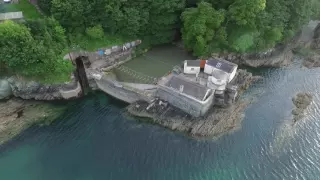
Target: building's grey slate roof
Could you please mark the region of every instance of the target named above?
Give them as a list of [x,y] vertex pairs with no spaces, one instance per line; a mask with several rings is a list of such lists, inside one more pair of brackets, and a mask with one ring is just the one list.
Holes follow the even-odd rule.
[[221,70],[226,72],[231,73],[237,65],[226,61],[227,60],[214,59],[211,59],[207,60],[206,64]]
[[183,93],[193,97],[197,99],[202,101],[208,89],[204,86],[187,80],[181,77],[177,76],[172,76],[170,80],[166,83],[166,86],[174,89],[178,91],[180,90],[180,85],[182,85],[184,86],[183,91]]
[[23,15],[21,11],[17,12],[12,12],[4,13],[0,13],[0,21],[3,20],[19,19],[22,19],[23,17]]
[[200,67],[201,60],[186,60],[187,64],[187,66],[198,67]]

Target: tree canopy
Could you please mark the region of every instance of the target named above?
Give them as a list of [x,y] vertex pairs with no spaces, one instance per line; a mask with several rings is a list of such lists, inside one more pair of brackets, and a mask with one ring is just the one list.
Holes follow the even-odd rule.
[[[46,77],[39,79],[50,82],[68,80],[72,71],[72,64],[68,61],[64,61],[60,56],[66,45],[66,40],[63,29],[54,19],[46,19],[44,20],[39,20],[27,21],[26,25],[17,23],[10,21],[6,21],[0,24],[0,62],[7,67],[10,71],[23,76],[35,78]],[[54,80],[50,78],[55,77]]]
[[88,28],[101,27],[106,34],[116,34],[124,37],[137,38],[142,39],[144,43],[153,45],[172,42],[175,36],[180,32],[186,48],[192,50],[195,55],[205,55],[217,51],[232,51],[239,52],[258,51],[272,47],[289,39],[309,20],[310,16],[314,18],[320,16],[319,9],[320,5],[317,0],[208,0],[143,0],[139,1],[133,0],[84,0],[80,1],[76,0],[39,0],[40,7],[49,15],[55,17],[68,32],[78,32],[84,34],[88,33]]
[[216,31],[221,25],[224,20],[224,12],[215,10],[210,3],[203,2],[198,4],[198,8],[189,8],[185,10],[182,14],[182,19],[184,23],[182,30],[182,38],[187,49],[191,49],[194,51],[194,55],[200,56],[207,52],[208,45],[213,39]]
[[60,81],[66,80],[72,70],[70,62],[62,60],[61,56],[66,49],[75,44],[78,46],[95,49],[99,46],[103,47],[108,43],[121,43],[123,39],[131,40],[135,38],[142,39],[144,44],[153,45],[168,43],[172,42],[177,36],[181,36],[186,49],[193,51],[194,55],[201,56],[207,56],[214,52],[237,52],[241,53],[255,51],[259,51],[271,48],[280,43],[284,43],[288,40],[308,22],[310,18],[320,18],[320,5],[319,0],[195,0],[77,0],[38,0],[39,6],[48,18],[33,20],[28,20],[24,23],[17,23],[9,21],[0,24],[0,64],[5,66],[12,71],[23,76],[38,77],[48,77],[53,76]]
[[93,1],[85,0],[39,0],[39,6],[49,15],[51,15],[60,22],[63,27],[66,28],[69,33],[82,33],[86,32],[87,28],[91,28],[97,26],[101,26],[106,34],[115,34],[130,38],[139,38],[151,45],[157,44],[168,43],[172,41],[176,32],[179,28],[180,15],[185,7],[185,0],[152,0],[148,1],[144,0],[140,1],[132,0],[97,0]]
[[[297,0],[293,1],[285,0],[208,0],[205,2],[199,2],[195,8],[187,9],[182,13],[182,19],[183,23],[182,34],[185,46],[192,49],[195,55],[208,55],[212,52],[217,51],[233,51],[242,53],[250,51],[258,51],[272,47],[289,39],[307,23],[311,16],[316,17],[319,11],[317,10],[320,5],[316,0]],[[219,21],[219,26],[212,27],[208,27],[209,17],[205,20],[200,14],[194,12],[203,11],[204,6],[211,9],[211,11],[225,12],[223,20],[221,23],[219,15],[215,20]],[[219,29],[219,33],[216,32],[214,38],[204,38],[195,32],[209,31],[213,32]],[[202,24],[200,27],[197,18],[202,19]],[[192,48],[190,39],[193,39],[194,44]],[[314,4],[318,8],[311,8],[311,4]],[[196,23],[198,25],[198,29],[194,29]],[[197,38],[198,42],[195,41]]]

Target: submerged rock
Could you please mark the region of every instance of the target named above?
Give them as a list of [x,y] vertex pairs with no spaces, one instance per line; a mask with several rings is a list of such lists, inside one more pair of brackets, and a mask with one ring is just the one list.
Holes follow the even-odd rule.
[[[230,105],[223,108],[219,107],[214,107],[208,112],[206,116],[197,118],[191,116],[179,109],[159,99],[155,99],[152,103],[141,101],[132,104],[127,107],[128,111],[133,115],[139,117],[146,117],[152,122],[173,130],[184,132],[194,137],[200,137],[217,136],[231,131],[241,127],[241,122],[244,116],[244,110],[250,102],[241,100],[235,102]],[[237,85],[239,89],[239,93],[243,92],[257,78],[250,73],[244,70],[239,69],[236,77],[232,84]]]
[[311,104],[312,100],[312,95],[308,93],[301,93],[303,92],[299,93],[293,98],[292,99],[294,106],[295,104],[295,109],[292,110],[292,114],[294,115],[294,122],[296,122],[304,117],[304,113],[306,108]]

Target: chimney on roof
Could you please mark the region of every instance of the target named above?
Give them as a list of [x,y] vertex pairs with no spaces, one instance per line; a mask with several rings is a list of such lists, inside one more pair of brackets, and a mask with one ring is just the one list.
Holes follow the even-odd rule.
[[184,85],[180,85],[180,90],[179,88],[180,93],[182,93],[184,88]]

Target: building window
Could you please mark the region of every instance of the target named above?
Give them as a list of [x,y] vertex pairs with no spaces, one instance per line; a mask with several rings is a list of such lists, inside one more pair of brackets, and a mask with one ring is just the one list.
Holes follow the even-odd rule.
[[191,71],[194,71],[194,68],[191,68]]

